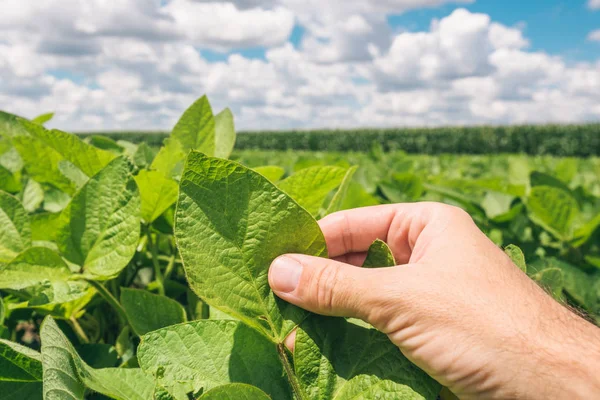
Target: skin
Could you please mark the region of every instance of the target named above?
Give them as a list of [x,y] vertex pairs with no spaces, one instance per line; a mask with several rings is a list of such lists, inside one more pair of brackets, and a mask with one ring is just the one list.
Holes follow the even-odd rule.
[[[405,356],[462,399],[545,399],[552,398],[585,399],[596,398],[600,392],[600,329],[585,320],[554,300],[514,265],[510,259],[478,229],[468,214],[456,207],[435,203],[415,203],[377,206],[339,212],[328,216],[319,222],[327,243],[331,259],[289,253],[276,259],[269,270],[269,282],[276,295],[289,302],[318,314],[360,318],[386,334]],[[390,246],[399,265],[391,268],[359,269],[369,245],[376,239],[382,239]],[[287,341],[288,347],[293,347],[293,333]]]

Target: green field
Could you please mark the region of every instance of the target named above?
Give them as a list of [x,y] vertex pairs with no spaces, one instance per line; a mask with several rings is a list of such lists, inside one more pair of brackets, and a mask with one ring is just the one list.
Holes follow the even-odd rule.
[[[301,368],[330,356],[324,349],[339,345],[332,332],[353,331],[345,338],[347,349],[372,339],[380,352],[393,352],[396,364],[408,366],[383,377],[372,367],[369,374],[328,377],[339,384],[371,385],[375,397],[382,380],[393,387],[390,396],[415,392],[434,400],[442,387],[408,362],[383,335],[347,320],[320,319],[299,310],[268,307],[276,301],[265,280],[269,263],[284,251],[324,256],[326,247],[319,230],[316,220],[339,210],[387,203],[437,201],[463,207],[496,245],[509,248],[514,261],[553,297],[580,310],[591,321],[600,325],[600,157],[559,157],[555,154],[595,154],[598,126],[591,124],[579,138],[560,132],[563,142],[537,141],[536,150],[587,139],[587,148],[541,151],[552,155],[500,154],[493,155],[421,154],[392,149],[391,140],[378,141],[366,135],[358,151],[305,151],[299,145],[287,150],[259,150],[236,138],[232,116],[227,110],[214,116],[207,99],[201,98],[186,111],[163,146],[139,141],[139,137],[79,136],[44,128],[42,119],[30,121],[0,112],[0,364],[19,368],[0,367],[0,388],[7,398],[43,399],[42,392],[68,390],[77,398],[109,398],[126,400],[219,398],[223,390],[233,395],[267,399],[261,390],[276,399],[301,398],[316,376],[296,377],[288,364]],[[289,313],[301,313],[299,330],[322,329],[324,341],[290,358],[282,348],[283,339],[296,325]],[[429,142],[447,134],[412,134],[433,154],[461,144],[454,138],[448,147]],[[249,233],[239,228],[251,217],[273,223]],[[464,142],[464,153],[476,153],[478,141]],[[279,199],[278,208],[266,206],[272,197]],[[255,246],[239,245],[250,235]],[[255,390],[243,385],[218,386],[241,382],[260,388]],[[500,135],[489,143],[502,143]],[[316,327],[309,321],[326,321]],[[525,137],[518,143],[534,143]]]

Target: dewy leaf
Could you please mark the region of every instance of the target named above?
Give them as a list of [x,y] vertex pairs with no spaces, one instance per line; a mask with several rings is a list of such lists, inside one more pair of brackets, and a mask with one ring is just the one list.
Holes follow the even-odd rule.
[[31,245],[31,234],[30,221],[26,211],[21,204],[15,197],[4,192],[0,191],[0,263],[5,263],[11,260],[24,250]]
[[236,383],[222,386],[215,388],[200,396],[199,400],[269,400],[272,398],[256,387],[244,384]]
[[392,252],[388,245],[384,241],[377,239],[372,243],[367,252],[367,255],[362,267],[367,268],[391,267],[396,265],[396,262]]
[[334,318],[312,315],[301,324],[297,332],[294,353],[294,361],[296,373],[308,398],[312,400],[331,400],[388,398],[393,399],[436,399],[441,387],[438,383],[404,357],[396,345],[390,342],[386,335],[374,329],[365,328],[348,322],[342,318]]
[[122,288],[120,300],[122,305],[126,312],[129,321],[134,331],[140,336],[148,332],[153,331],[168,326],[186,322],[186,316],[185,311],[180,303],[167,297],[153,294],[145,290]]
[[307,312],[289,304],[276,297],[268,285],[268,270],[271,263],[277,256],[287,253],[301,253],[316,256],[327,256],[325,240],[317,222],[300,206],[261,175],[235,162],[208,157],[198,152],[192,152],[188,157],[181,183],[176,215],[175,234],[190,287],[208,304],[232,315],[259,330],[276,343],[281,343],[294,327],[305,318]]
[[36,117],[31,121],[33,122],[42,125],[49,121],[54,117],[54,113],[53,112],[49,112],[49,113],[42,114]]
[[233,115],[229,108],[226,108],[214,117],[215,127],[215,147],[214,156],[221,158],[228,158],[233,150],[236,138]]
[[522,251],[517,245],[510,244],[504,248],[505,252],[516,266],[524,272],[527,273],[527,266],[526,262],[525,257]]
[[7,381],[30,382],[41,381],[42,377],[42,366],[40,353],[22,345],[6,340],[0,339],[0,381]]
[[161,376],[163,382],[179,382],[189,385],[189,391],[208,390],[221,385],[234,382],[246,383],[259,387],[274,399],[291,399],[291,393],[275,346],[262,335],[238,321],[228,320],[200,320],[161,329],[144,335],[138,350],[138,357],[141,368],[148,374]]
[[172,205],[177,201],[178,185],[173,179],[166,177],[161,173],[157,171],[153,171],[141,170],[137,176],[135,176],[135,180],[139,189],[141,201],[141,216],[146,223],[150,223],[154,221]]
[[140,202],[137,188],[130,174],[130,166],[124,157],[119,157],[111,162],[88,182],[73,198],[61,215],[62,225],[57,234],[57,243],[63,255],[71,262],[83,267],[85,273],[100,277],[112,277],[123,269],[134,255],[140,233]]
[[4,289],[21,290],[27,289],[27,293],[32,297],[30,305],[55,304],[75,300],[85,295],[89,285],[83,281],[69,281],[72,273],[61,257],[52,250],[44,247],[32,247],[20,254],[8,264],[0,267],[0,288]]
[[579,213],[578,202],[567,192],[552,186],[535,186],[531,190],[527,203],[530,217],[532,221],[541,226],[562,241],[567,241],[572,237],[573,231],[573,223]]
[[263,166],[259,167],[253,168],[254,170],[262,175],[270,181],[274,183],[280,180],[285,173],[284,169],[278,166]]
[[23,120],[21,122],[24,127],[31,136],[54,150],[61,155],[63,159],[71,163],[89,177],[94,176],[112,160],[116,157],[113,153],[97,148],[84,142],[75,135],[57,130],[48,130],[37,124]]
[[335,193],[326,210],[324,215],[327,215],[341,210],[343,205],[344,200],[346,199],[349,187],[352,181],[354,175],[358,168],[358,166],[354,166],[348,169],[339,187]]
[[44,400],[59,400],[82,399],[86,386],[92,390],[114,399],[121,400],[146,400],[150,399],[154,390],[154,381],[140,369],[118,368],[92,369],[79,356],[72,345],[51,317],[47,317],[42,324],[40,333],[42,345],[42,361],[44,372]]
[[347,169],[333,166],[319,166],[302,169],[280,182],[277,186],[295,200],[313,216],[317,215],[325,199],[330,192],[339,186],[347,173]]

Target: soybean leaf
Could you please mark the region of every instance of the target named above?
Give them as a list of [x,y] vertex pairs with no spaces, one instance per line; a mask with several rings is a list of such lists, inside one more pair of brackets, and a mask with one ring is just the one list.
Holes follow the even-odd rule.
[[153,160],[156,155],[156,151],[145,142],[141,142],[137,147],[133,156],[133,161],[135,165],[139,168],[145,168],[151,165]]
[[71,199],[70,195],[60,190],[59,190],[52,187],[45,191],[43,205],[44,210],[53,213],[58,213],[62,211],[69,203]]
[[558,179],[553,176],[537,171],[533,171],[530,176],[530,183],[532,188],[538,186],[548,186],[557,188],[563,190],[568,193],[571,192],[568,186],[562,181]]
[[135,176],[135,180],[139,189],[141,201],[141,217],[147,223],[151,223],[155,220],[162,214],[172,205],[177,201],[178,185],[173,179],[166,177],[161,173],[157,171],[153,171],[141,170],[137,176]]
[[368,193],[360,183],[356,182],[350,182],[345,199],[342,201],[341,210],[363,207],[371,206],[380,204],[378,199],[372,195]]
[[190,287],[208,304],[232,315],[258,330],[277,343],[281,343],[294,327],[308,313],[275,297],[268,284],[268,267],[277,256],[287,253],[301,253],[317,256],[326,256],[327,252],[324,237],[316,221],[298,204],[261,175],[235,162],[208,157],[199,152],[192,152],[188,157],[181,183],[176,215],[175,234]]
[[573,239],[571,245],[575,247],[580,247],[586,243],[592,236],[600,226],[600,213],[587,222],[576,229],[573,235]]
[[491,192],[487,192],[481,203],[481,206],[484,210],[488,218],[493,219],[497,218],[506,214],[510,211],[512,202],[514,200],[514,196],[502,193],[489,191]]
[[348,169],[331,166],[318,166],[303,169],[295,173],[289,177],[279,182],[278,187],[294,199],[313,216],[317,215],[325,199],[329,193],[340,185]]
[[27,212],[31,213],[37,210],[41,205],[44,199],[44,193],[43,189],[40,184],[33,180],[29,179],[23,191],[22,199],[24,208]]
[[61,215],[61,226],[57,233],[57,241],[59,248],[66,259],[73,263],[82,266],[87,274],[98,277],[107,278],[115,275],[125,267],[134,254],[140,234],[139,216],[140,212],[140,202],[137,188],[130,174],[130,166],[124,157],[119,157],[111,162],[88,182],[73,198]]
[[68,281],[73,274],[61,257],[52,250],[42,247],[32,247],[20,254],[8,264],[0,267],[0,288],[4,289],[21,290],[27,289],[27,294],[31,297],[29,305],[57,304],[75,300],[85,295],[89,285],[83,281]]
[[560,299],[562,294],[564,284],[564,280],[562,270],[558,268],[548,268],[540,271],[533,275],[534,280],[538,282],[538,284],[548,291],[555,299]]
[[21,252],[31,245],[31,230],[29,217],[26,211],[21,204],[15,197],[4,192],[0,191],[0,228],[0,263],[9,262]]
[[54,117],[54,113],[53,112],[49,112],[49,113],[42,114],[32,119],[32,122],[42,125],[49,121]]
[[116,348],[110,344],[100,343],[89,343],[80,345],[76,348],[77,352],[85,363],[94,368],[104,368],[115,367],[118,361],[118,356]]
[[21,191],[21,184],[15,175],[11,171],[4,167],[5,166],[0,165],[0,190],[11,193],[15,193]]
[[156,295],[144,290],[122,288],[120,300],[122,305],[126,312],[129,321],[134,331],[140,336],[152,331],[168,326],[177,324],[187,321],[184,308],[176,301],[164,296]]
[[182,144],[177,140],[171,137],[165,140],[164,146],[160,148],[150,167],[151,170],[155,170],[161,173],[167,177],[171,177],[178,176],[181,171],[180,165],[186,154]]
[[235,144],[236,136],[234,124],[234,118],[232,113],[228,107],[214,117],[215,128],[215,147],[214,156],[221,158],[228,158],[233,150]]
[[359,166],[354,166],[348,169],[340,185],[331,200],[324,214],[327,215],[341,210],[343,206],[343,203],[347,196],[349,187],[352,182],[353,177],[357,170]]
[[0,110],[0,137],[13,137],[17,135],[23,134],[23,128],[19,122],[22,118],[14,114],[8,113]]
[[524,272],[527,273],[527,266],[526,262],[525,257],[522,251],[517,245],[510,244],[504,248],[505,252],[516,266]]
[[392,252],[388,245],[383,241],[377,238],[371,245],[368,250],[366,258],[362,266],[364,268],[371,268],[388,267],[395,266],[396,262]]
[[254,170],[262,175],[270,181],[274,183],[278,181],[282,178],[285,173],[284,169],[278,166],[263,166],[254,168]]
[[388,200],[394,203],[410,202],[420,199],[424,191],[422,179],[417,175],[410,173],[397,173],[392,175],[391,179],[383,182],[378,186]]
[[43,385],[41,381],[31,382],[25,382],[3,381],[0,380],[0,391],[3,400],[42,400]]
[[227,383],[238,382],[255,385],[276,399],[291,399],[290,389],[277,354],[276,346],[259,333],[238,321],[228,320],[201,320],[164,328],[144,335],[138,350],[138,358],[141,367],[146,373],[162,377],[162,381],[170,383],[178,382],[187,385],[188,391],[208,390]]
[[70,399],[83,399],[85,388],[87,387],[108,397],[119,400],[146,400],[151,398],[154,388],[154,381],[141,370],[136,368],[116,368],[94,369],[88,366],[79,356],[69,341],[51,317],[46,317],[41,327],[42,355],[42,362],[44,370],[44,400],[57,399],[63,400]]
[[271,398],[266,393],[255,387],[248,385],[236,383],[222,386],[215,388],[204,394],[198,400],[270,400]]
[[561,189],[550,186],[536,186],[531,189],[527,202],[527,206],[530,213],[530,219],[555,236],[562,241],[567,241],[572,237],[573,231],[573,223],[579,213],[578,203],[569,193]]
[[0,339],[0,381],[36,382],[42,380],[42,366],[40,353],[17,343],[6,340]]
[[305,392],[310,399],[335,399],[340,400],[360,398],[378,398],[383,392],[388,398],[409,399],[435,399],[442,386],[405,358],[397,347],[381,332],[350,323],[341,318],[333,318],[311,315],[300,326],[297,332],[294,353],[294,361],[296,373]]
[[31,221],[32,241],[54,241],[56,234],[56,230],[60,227],[61,223],[60,217],[61,213],[39,213],[31,216]]

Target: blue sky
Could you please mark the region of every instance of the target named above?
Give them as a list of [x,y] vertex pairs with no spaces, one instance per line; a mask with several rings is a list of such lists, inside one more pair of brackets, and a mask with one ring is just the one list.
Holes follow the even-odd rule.
[[600,121],[600,0],[502,0],[226,0],[109,0],[84,4],[79,0],[4,0],[0,23],[0,109],[31,116],[47,111],[56,111],[55,125],[64,129],[168,129],[193,99],[207,93],[216,111],[230,106],[241,129],[298,129],[324,127],[469,125],[473,124],[570,123]]

